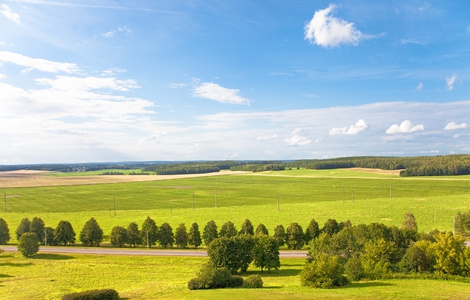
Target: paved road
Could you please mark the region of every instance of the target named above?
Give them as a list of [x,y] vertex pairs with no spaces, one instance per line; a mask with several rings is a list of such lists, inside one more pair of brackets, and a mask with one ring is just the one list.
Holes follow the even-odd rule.
[[[207,252],[204,250],[178,250],[170,249],[172,250],[152,249],[131,249],[127,248],[123,249],[95,247],[97,248],[75,247],[71,247],[67,246],[63,247],[49,247],[41,246],[39,252],[40,253],[50,253],[73,254],[111,255],[119,255],[142,256],[175,256],[198,257],[207,257]],[[307,258],[307,252],[305,251],[280,251],[280,258]],[[0,246],[0,249],[9,252],[17,252],[17,246]]]

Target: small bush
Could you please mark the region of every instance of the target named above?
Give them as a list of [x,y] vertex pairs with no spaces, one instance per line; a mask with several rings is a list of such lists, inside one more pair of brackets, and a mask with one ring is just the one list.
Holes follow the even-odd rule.
[[338,257],[334,256],[330,256],[323,254],[316,257],[312,262],[307,264],[301,272],[300,275],[302,285],[306,286],[310,286],[316,288],[330,288],[337,287],[345,285],[349,283],[348,278],[343,275],[343,268],[338,261]]
[[349,259],[345,265],[345,273],[349,280],[352,281],[356,281],[361,280],[364,276],[364,269],[361,262],[359,258],[353,257]]
[[[232,276],[230,271],[226,268],[216,268],[211,263],[206,263],[197,274],[197,278],[191,279],[188,283],[188,288],[191,290],[199,289],[203,289],[224,288],[232,286]],[[237,281],[237,279],[234,280]]]
[[113,289],[104,289],[100,290],[93,290],[85,291],[77,293],[73,293],[62,296],[62,300],[115,300],[120,299],[117,291]]
[[241,287],[243,285],[244,281],[243,277],[236,275],[232,275],[231,278],[230,283],[230,287],[232,288]]
[[263,282],[261,276],[256,274],[257,275],[251,275],[244,279],[242,286],[244,288],[262,288],[263,286]]
[[188,289],[191,290],[202,289],[202,285],[199,279],[198,278],[195,278],[191,279],[188,283]]

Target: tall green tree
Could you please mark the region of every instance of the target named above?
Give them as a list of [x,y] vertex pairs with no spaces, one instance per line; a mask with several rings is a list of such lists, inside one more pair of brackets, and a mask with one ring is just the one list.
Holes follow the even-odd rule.
[[16,231],[16,234],[18,241],[20,237],[23,233],[30,232],[31,223],[29,219],[27,218],[23,218],[20,223]]
[[235,226],[232,221],[227,221],[222,225],[220,230],[219,233],[219,237],[232,237],[237,235],[237,230]]
[[127,242],[128,244],[128,233],[127,229],[121,226],[114,226],[112,230],[110,237],[110,241],[112,246],[114,246],[123,247]]
[[240,235],[238,236],[234,236],[230,238],[226,237],[221,237],[213,240],[209,245],[207,253],[213,265],[219,268],[225,267],[230,270],[232,274],[236,274],[239,269],[242,273],[246,271],[248,267],[253,260],[253,255],[254,239],[249,235]]
[[8,225],[6,221],[2,218],[0,218],[0,244],[4,245],[7,244],[10,239],[10,235]]
[[257,227],[255,232],[255,236],[264,236],[262,235],[268,236],[269,234],[268,230],[264,224],[260,223]]
[[260,268],[262,272],[265,267],[269,271],[272,269],[277,269],[280,267],[279,246],[275,239],[267,235],[261,235],[255,238],[255,243],[253,251],[253,259],[254,257],[253,263],[255,266]]
[[193,246],[194,248],[198,248],[201,244],[202,242],[201,237],[201,233],[200,233],[198,224],[195,221],[191,226],[189,230],[188,237],[188,241],[189,245]]
[[341,231],[341,229],[338,223],[335,219],[328,219],[325,223],[323,229],[322,227],[322,232],[324,232],[328,234],[330,236],[332,236],[340,231]]
[[307,243],[311,240],[315,238],[320,235],[320,230],[318,222],[314,219],[312,219],[306,229],[305,236],[305,242]]
[[85,224],[81,232],[79,238],[81,242],[82,242],[84,246],[99,246],[103,238],[103,232],[96,220],[92,217]]
[[45,239],[44,237],[45,244],[49,245],[47,246],[56,245],[56,243],[54,241],[54,229],[51,227],[46,227],[45,230]]
[[212,220],[208,222],[204,228],[203,232],[203,236],[204,242],[206,246],[209,246],[210,242],[215,239],[218,238],[218,231],[216,223]]
[[254,228],[250,220],[249,219],[245,219],[244,223],[243,223],[240,232],[239,230],[239,234],[252,235],[254,235]]
[[161,246],[165,248],[173,246],[174,242],[175,242],[172,227],[166,222],[161,225],[159,233],[159,237],[158,241],[160,245]]
[[284,226],[280,224],[276,226],[274,230],[274,234],[273,236],[279,245],[279,246],[283,246],[286,242],[286,238],[287,238]]
[[155,245],[159,238],[159,229],[154,220],[148,216],[145,220],[142,226],[141,235],[141,240],[143,245],[147,245],[149,247]]
[[38,240],[42,243],[44,242],[45,230],[45,226],[44,222],[41,218],[37,217],[34,217],[31,222],[30,225],[30,232],[32,232],[36,234],[38,238]]
[[74,244],[76,239],[76,234],[70,222],[61,220],[55,230],[54,235],[54,243],[59,244],[63,244],[64,246],[68,244]]
[[437,272],[442,274],[459,275],[464,271],[462,267],[462,255],[464,252],[465,247],[463,242],[463,238],[459,236],[455,236],[450,232],[444,232],[446,233],[441,233],[436,236],[436,242],[429,247],[431,252],[435,259],[434,268]]
[[175,235],[175,244],[180,248],[186,248],[188,244],[188,236],[186,227],[184,223],[181,223],[176,230]]
[[286,232],[286,239],[288,248],[291,249],[297,250],[302,248],[304,244],[304,236],[302,228],[298,223],[294,222],[295,223],[291,223]]
[[141,238],[141,232],[139,231],[138,224],[134,222],[131,222],[128,226],[127,230],[128,240],[128,244],[134,246],[132,247],[136,247],[136,245],[141,244],[142,239]]
[[31,232],[25,232],[20,236],[19,241],[17,247],[19,252],[25,257],[30,257],[35,255],[39,250],[39,241],[36,234]]

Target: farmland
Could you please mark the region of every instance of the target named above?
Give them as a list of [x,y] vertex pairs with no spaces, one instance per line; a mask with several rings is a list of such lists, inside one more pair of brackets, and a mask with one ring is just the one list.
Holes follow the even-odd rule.
[[[47,226],[55,227],[60,220],[70,220],[77,234],[89,218],[94,216],[107,236],[115,225],[126,226],[131,222],[140,224],[149,215],[159,224],[167,221],[174,229],[181,223],[197,222],[202,227],[211,219],[219,225],[230,219],[238,228],[247,217],[256,225],[263,222],[270,231],[278,224],[288,225],[296,221],[305,228],[313,217],[322,225],[329,217],[341,221],[350,220],[353,224],[377,222],[400,226],[404,213],[411,212],[416,216],[420,232],[435,229],[452,230],[452,219],[457,211],[468,211],[470,200],[470,176],[401,178],[394,172],[380,172],[360,169],[348,170],[295,170],[276,172],[244,173],[222,176],[190,177],[169,177],[177,179],[104,183],[97,183],[16,187],[3,182],[0,189],[4,202],[0,209],[0,216],[9,223],[11,236],[23,217],[41,217]],[[128,299],[184,298],[231,299],[239,298],[241,293],[248,299],[260,298],[387,299],[425,299],[470,298],[470,288],[468,284],[430,280],[383,280],[354,283],[345,288],[332,290],[315,290],[300,286],[298,275],[304,264],[304,259],[282,259],[280,270],[262,276],[267,289],[257,290],[188,291],[186,287],[187,281],[192,278],[206,258],[144,257],[40,254],[34,259],[21,258],[19,254],[3,253],[0,257],[2,261],[0,294],[3,299],[34,298],[34,293],[40,293],[43,299],[55,299],[64,293],[94,288],[114,288]],[[97,174],[74,174],[73,178],[91,179]],[[49,180],[61,179],[65,176],[50,175],[46,173],[34,176],[47,176]],[[122,178],[142,176],[120,176],[114,176]],[[251,268],[249,273],[259,272]],[[438,287],[439,293],[432,292]],[[14,238],[9,243],[17,242]]]

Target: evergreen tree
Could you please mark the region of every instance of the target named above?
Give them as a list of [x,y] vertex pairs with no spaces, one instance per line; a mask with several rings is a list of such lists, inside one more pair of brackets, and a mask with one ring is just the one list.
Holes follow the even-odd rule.
[[256,229],[255,234],[255,236],[261,236],[266,235],[264,236],[269,236],[269,233],[265,225],[261,223],[260,223]]
[[10,239],[10,235],[8,225],[6,221],[2,218],[0,218],[0,244],[4,245],[7,244]]
[[312,219],[309,224],[306,230],[305,235],[305,242],[307,243],[311,240],[317,237],[320,233],[319,225],[315,219]]
[[148,217],[147,217],[142,226],[141,235],[141,241],[143,245],[147,245],[149,247],[155,245],[159,238],[158,234],[160,233],[158,231],[159,229],[155,222],[152,218]]
[[252,224],[250,220],[249,219],[245,219],[244,224],[243,222],[242,227],[239,233],[239,234],[243,234],[252,235],[254,234],[254,229]]
[[128,243],[128,233],[127,229],[121,226],[114,226],[112,230],[110,237],[110,241],[112,246],[124,247],[124,244]]
[[291,223],[289,227],[287,228],[286,237],[287,244],[289,249],[292,249],[297,250],[302,248],[304,244],[304,236],[302,228],[299,224],[294,222],[295,223]]
[[175,242],[173,233],[172,228],[169,224],[165,222],[161,225],[158,237],[160,238],[158,239],[160,246],[166,248],[169,246],[173,246],[174,242]]
[[278,225],[277,225],[274,230],[274,234],[273,236],[274,238],[277,242],[279,246],[283,246],[286,242],[286,234],[285,229],[282,224]]
[[58,224],[58,225],[54,233],[54,243],[57,244],[61,244],[61,242],[64,246],[70,243],[71,244],[75,243],[76,237],[75,239],[76,234],[70,222],[68,221],[63,221],[61,220]]
[[45,225],[42,219],[38,217],[34,217],[31,222],[30,225],[30,232],[32,232],[36,234],[40,242],[43,243],[45,234]]
[[205,245],[208,246],[212,240],[218,238],[218,232],[216,223],[212,220],[208,222],[204,228],[203,233],[203,237]]
[[226,221],[222,226],[219,232],[219,237],[232,237],[237,235],[237,231],[232,221]]
[[193,223],[191,226],[191,227],[188,234],[188,239],[189,245],[194,246],[194,248],[198,248],[201,244],[201,234],[199,230],[199,227],[197,223]]
[[175,235],[175,244],[180,248],[186,248],[188,243],[188,237],[187,230],[184,223],[181,223],[177,229]]
[[127,229],[128,239],[128,244],[133,246],[134,248],[137,244],[141,244],[142,239],[141,238],[141,233],[138,228],[138,226],[135,222],[131,222],[128,227]]
[[83,244],[85,246],[99,246],[103,238],[103,232],[96,220],[92,217],[91,219],[86,222],[81,232],[80,233],[80,240]]
[[23,218],[20,223],[16,231],[16,234],[18,241],[20,237],[23,233],[30,232],[31,223],[29,219],[27,218]]

